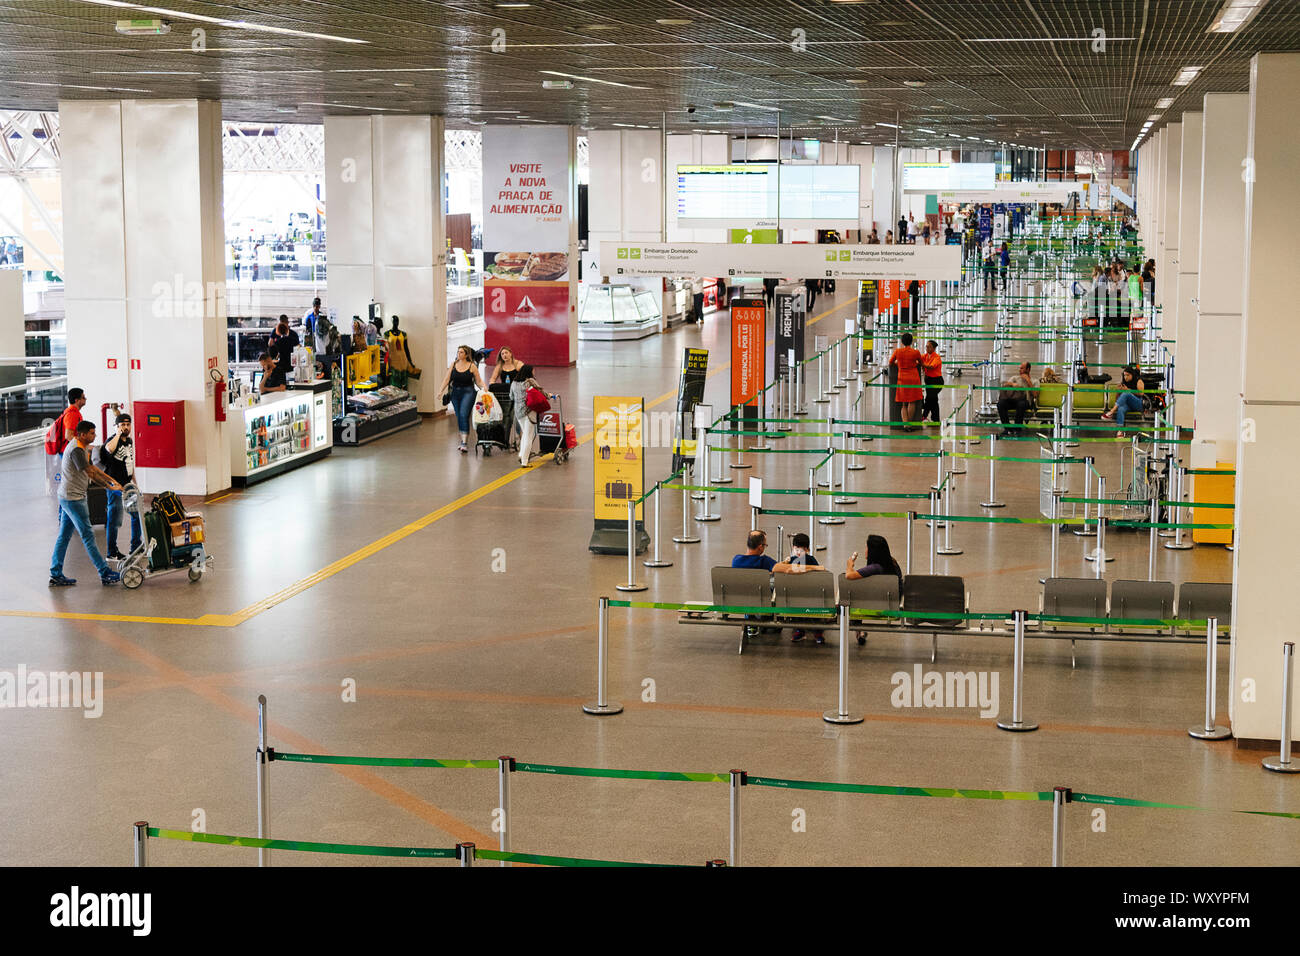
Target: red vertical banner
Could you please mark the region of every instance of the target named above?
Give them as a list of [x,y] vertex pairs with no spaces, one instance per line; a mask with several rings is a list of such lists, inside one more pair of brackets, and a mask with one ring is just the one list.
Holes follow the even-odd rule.
[[732,407],[747,405],[754,401],[764,385],[765,373],[765,353],[766,309],[764,303],[743,300],[731,305],[731,390],[730,403]]

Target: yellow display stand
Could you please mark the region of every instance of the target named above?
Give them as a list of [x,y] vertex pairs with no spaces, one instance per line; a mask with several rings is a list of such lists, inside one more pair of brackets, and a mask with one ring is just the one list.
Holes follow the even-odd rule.
[[[1192,500],[1209,504],[1220,503],[1235,504],[1235,467],[1233,463],[1219,461],[1215,470],[1225,474],[1198,474],[1192,476]],[[1211,508],[1192,508],[1192,522],[1196,524],[1235,524],[1235,509]],[[1233,530],[1198,529],[1192,531],[1192,542],[1228,545],[1233,544]]]
[[357,382],[366,380],[380,373],[380,350],[378,345],[372,345],[359,352],[351,354],[346,357],[346,367],[347,383],[349,387],[353,387]]

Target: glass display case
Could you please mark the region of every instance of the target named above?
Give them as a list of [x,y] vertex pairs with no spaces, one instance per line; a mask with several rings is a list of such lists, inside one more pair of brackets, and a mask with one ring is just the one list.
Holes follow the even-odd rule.
[[640,290],[625,284],[586,284],[579,313],[579,340],[611,340],[644,338],[659,331],[662,315],[660,296],[653,292]]
[[329,423],[332,417],[330,382],[322,381],[289,387],[286,392],[271,393],[252,405],[230,409],[232,419],[243,427],[228,429],[231,439],[231,462],[232,484],[237,487],[245,486],[326,456],[332,451],[333,435]]

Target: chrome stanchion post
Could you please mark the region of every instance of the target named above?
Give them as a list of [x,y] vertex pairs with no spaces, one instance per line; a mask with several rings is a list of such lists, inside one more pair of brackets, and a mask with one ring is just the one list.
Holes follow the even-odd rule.
[[711,522],[720,520],[721,515],[709,510],[709,499],[711,493],[708,489],[714,484],[711,474],[711,453],[707,444],[708,430],[701,428],[696,442],[705,442],[703,458],[704,470],[702,499],[700,513],[694,516],[697,522]]
[[810,551],[824,550],[826,545],[818,545],[816,535],[817,520],[816,492],[817,485],[816,478],[816,467],[809,468],[809,547]]
[[1014,640],[1013,647],[1013,699],[1012,718],[1008,721],[999,720],[997,724],[999,729],[1016,732],[1026,732],[1038,729],[1037,723],[1026,720],[1023,715],[1023,681],[1025,632],[1027,612],[1022,609],[1013,611]]
[[935,572],[936,537],[939,518],[938,509],[939,492],[937,487],[932,486],[930,490],[929,508],[930,512],[929,529],[929,572],[932,576]]
[[629,498],[628,503],[627,561],[628,573],[627,583],[616,585],[617,590],[625,592],[634,592],[647,590],[648,585],[635,581],[636,531],[636,524],[635,520],[636,502]]
[[918,515],[916,511],[909,511],[907,516],[906,531],[906,537],[905,574],[911,574],[913,563],[913,527]]
[[[1174,492],[1170,500],[1178,503],[1169,510],[1173,523],[1182,524],[1182,513],[1185,509],[1182,503],[1184,496],[1184,485],[1185,469],[1181,464],[1173,463],[1171,458],[1171,466],[1173,470]],[[1183,540],[1183,528],[1179,527],[1175,529],[1174,540],[1165,542],[1164,547],[1169,550],[1187,550],[1193,547],[1192,543]]]
[[821,404],[828,404],[830,391],[825,386],[824,364],[825,352],[821,352],[816,355],[815,360],[817,364],[818,377],[817,392],[818,397],[814,399],[814,403]]
[[[1089,456],[1084,458],[1084,473],[1085,481],[1083,495],[1085,500],[1084,505],[1083,519],[1084,523],[1082,527],[1073,531],[1074,536],[1091,537],[1097,533],[1089,525],[1091,504],[1087,501],[1091,496],[1091,487],[1094,458]],[[1098,507],[1098,513],[1100,513],[1100,507]]]
[[[841,444],[839,458],[839,478],[836,483],[845,493],[847,490],[847,465],[849,457],[849,432],[846,430],[841,433]],[[844,504],[854,504],[853,499],[842,496],[834,499],[835,503]]]
[[661,526],[661,512],[660,503],[662,496],[662,481],[657,483],[653,491],[654,499],[654,510],[653,559],[642,562],[644,566],[654,568],[671,566],[673,562],[661,560],[659,552],[659,546]]
[[1151,497],[1149,511],[1149,522],[1151,526],[1149,532],[1148,581],[1155,581],[1157,541],[1157,530],[1159,507],[1159,492],[1153,490]]
[[730,773],[729,802],[730,806],[729,823],[729,865],[733,867],[741,866],[741,788],[747,784],[747,775],[745,771],[732,769]]
[[952,473],[950,472],[946,479],[943,495],[944,535],[944,545],[937,553],[947,556],[963,554],[963,550],[952,546],[950,539],[952,523],[951,514]]
[[147,866],[147,854],[148,824],[145,820],[133,823],[133,867],[142,868]]
[[462,842],[456,844],[456,856],[460,864],[460,868],[470,868],[475,865],[476,849],[476,845],[472,842]]
[[[256,762],[258,829],[257,836],[262,839],[269,839],[269,763],[271,758],[268,739],[267,702],[265,695],[259,695],[257,699],[258,709],[258,742]],[[270,865],[270,851],[265,848],[258,848],[258,866],[263,867]]]
[[608,656],[609,597],[600,596],[598,606],[598,651],[597,698],[596,702],[582,705],[585,713],[596,715],[614,715],[622,712],[623,708],[621,703],[606,700]]
[[996,436],[990,433],[989,440],[989,489],[988,500],[980,503],[983,508],[998,508],[1005,507],[1005,503],[997,500],[995,488],[996,456]]
[[1060,491],[1052,489],[1052,511],[1050,575],[1051,579],[1058,577],[1059,557],[1059,534],[1060,530],[1059,517],[1059,509]]
[[1052,851],[1052,867],[1064,867],[1064,816],[1065,804],[1071,802],[1072,794],[1071,788],[1055,787],[1053,794]]
[[1204,726],[1190,728],[1188,734],[1195,738],[1209,740],[1223,739],[1232,735],[1228,728],[1216,725],[1217,671],[1217,654],[1218,620],[1213,617],[1207,620],[1206,631],[1206,688]]
[[[680,536],[674,536],[673,541],[677,543],[699,543],[700,537],[691,534],[689,523],[690,513],[690,494],[688,487],[691,483],[690,479],[693,475],[693,467],[686,466],[681,470],[682,492],[682,531]],[[707,490],[704,494],[708,494]]]
[[1268,758],[1262,761],[1262,767],[1275,772],[1292,773],[1300,772],[1300,762],[1292,761],[1291,752],[1292,701],[1294,670],[1294,642],[1285,642],[1283,646],[1282,691],[1282,721],[1280,731],[1280,753],[1278,758]]
[[838,710],[824,712],[823,717],[824,722],[836,724],[855,724],[864,722],[864,716],[850,713],[848,709],[848,652],[850,637],[849,606],[845,603],[840,603],[837,608],[839,636]]
[[[499,756],[498,760],[499,768],[499,801],[500,820],[499,849],[503,852],[509,852],[511,839],[510,833],[511,823],[510,794],[510,777],[516,768],[516,762],[514,757],[506,756]],[[502,860],[499,865],[503,868],[511,866],[508,861]]]

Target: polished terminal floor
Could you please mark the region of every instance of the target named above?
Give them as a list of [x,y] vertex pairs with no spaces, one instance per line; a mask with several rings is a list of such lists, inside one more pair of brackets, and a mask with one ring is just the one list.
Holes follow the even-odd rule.
[[[502,754],[549,765],[726,773],[932,788],[1081,791],[1226,810],[1297,810],[1294,781],[1262,771],[1258,753],[1187,737],[1203,714],[1204,648],[1192,645],[1081,643],[1075,669],[1066,642],[1028,642],[1025,714],[1042,725],[1035,734],[1005,734],[974,710],[893,708],[891,674],[929,663],[929,639],[883,635],[850,647],[852,709],[866,713],[865,724],[834,728],[820,718],[836,701],[836,639],[822,646],[763,635],[738,656],[735,629],[679,626],[674,611],[612,610],[609,694],[627,707],[618,717],[586,716],[580,706],[595,697],[597,599],[626,579],[626,558],[588,553],[593,482],[589,441],[562,467],[456,454],[454,426],[441,419],[204,504],[215,568],[196,586],[178,574],[147,581],[139,591],[100,588],[77,541],[67,564],[77,588],[47,590],[47,560],[55,528],[38,449],[0,458],[4,524],[10,531],[0,592],[0,669],[103,671],[107,691],[100,720],[70,710],[18,709],[3,712],[0,863],[126,865],[133,821],[186,830],[200,814],[209,833],[255,834],[256,696],[268,696],[271,744],[281,751],[379,756],[492,759]],[[1048,803],[749,789],[743,795],[745,864],[1039,865],[1049,861],[1051,813]],[[690,863],[728,856],[726,784],[520,774],[513,775],[513,849],[598,859]],[[495,771],[272,764],[271,835],[286,839],[417,846],[494,845]],[[1066,860],[1085,865],[1283,864],[1293,862],[1293,821],[1231,813],[1128,808],[1067,807]],[[711,349],[708,397],[720,410],[728,398],[727,334],[718,316],[705,324],[625,345],[584,343],[577,369],[542,371],[543,385],[563,393],[565,412],[589,436],[593,394],[643,394],[652,410],[672,411],[683,346]],[[936,559],[936,570],[965,576],[974,610],[1035,609],[1050,546],[1044,526],[953,525],[961,555]],[[708,600],[708,571],[740,550],[750,522],[744,495],[719,495],[722,522],[693,525],[701,544],[672,544],[681,523],[680,492],[665,495],[660,550],[672,567],[635,571],[651,587],[636,600]],[[996,670],[1004,714],[1011,708],[1011,642],[1003,636],[941,638],[937,670]],[[935,478],[931,459],[865,458],[866,470],[847,472],[852,490],[926,491]],[[1157,576],[1175,580],[1230,580],[1230,553],[1218,546],[1159,552]],[[817,529],[830,544],[821,559],[837,571],[871,531],[886,534],[902,560],[902,521],[850,518],[844,526]],[[252,865],[252,850],[152,840],[151,862],[166,865]],[[1004,464],[997,478],[1006,516],[1037,513],[1039,466]],[[1107,578],[1146,578],[1147,536],[1114,532]],[[768,487],[806,487],[807,455],[750,456]],[[819,300],[808,335],[839,333],[854,304],[845,288]],[[955,514],[982,514],[987,463],[973,459],[952,500]],[[1065,534],[1061,543],[1061,575],[1091,575],[1082,553],[1094,542]],[[275,852],[275,865],[353,865],[393,860]],[[879,399],[850,390],[821,408],[846,418]],[[647,449],[649,481],[668,474],[669,448]],[[1099,466],[1119,480],[1119,446],[1097,444]],[[1227,651],[1220,653],[1220,722],[1226,722]],[[916,570],[927,571],[926,532],[918,527]],[[1037,344],[1007,354],[1042,359]],[[919,447],[901,438],[871,446]]]

